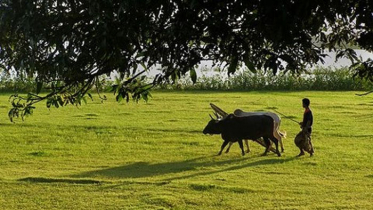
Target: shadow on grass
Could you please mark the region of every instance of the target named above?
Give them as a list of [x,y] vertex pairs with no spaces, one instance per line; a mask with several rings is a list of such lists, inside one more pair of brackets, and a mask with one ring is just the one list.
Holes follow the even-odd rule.
[[222,172],[232,171],[239,170],[245,168],[255,167],[257,166],[268,165],[281,164],[286,162],[291,161],[295,159],[295,157],[289,157],[291,158],[284,159],[280,159],[278,158],[261,160],[248,163],[240,165],[234,166],[229,167],[218,170],[208,171],[200,172],[192,174],[187,175],[177,176],[170,178],[164,180],[166,181],[170,181],[184,179],[190,178],[198,176],[202,176],[214,174]]
[[[203,157],[184,161],[174,162],[170,162],[153,164],[145,162],[140,162],[132,163],[127,165],[92,171],[84,172],[80,174],[74,175],[71,177],[78,178],[90,178],[95,177],[118,178],[143,178],[166,175],[173,175],[173,177],[165,179],[167,181],[182,179],[198,176],[212,174],[227,171],[240,170],[238,169],[253,167],[263,165],[279,164],[293,160],[295,158],[285,158],[287,159],[276,158],[254,161],[247,163],[241,163],[250,160],[254,157],[241,158],[230,160],[215,161],[209,157]],[[218,170],[205,169],[201,170],[198,168],[206,168],[209,167],[219,167]]]
[[28,177],[26,178],[18,179],[17,181],[29,182],[42,183],[59,183],[76,184],[102,184],[102,181],[83,179],[58,179],[52,178],[34,177]]

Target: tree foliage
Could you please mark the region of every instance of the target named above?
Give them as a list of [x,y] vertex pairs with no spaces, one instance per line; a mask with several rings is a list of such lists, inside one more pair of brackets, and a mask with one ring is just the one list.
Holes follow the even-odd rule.
[[[360,60],[350,47],[355,46],[369,51],[373,51],[373,2],[368,0],[322,0],[306,1],[284,0],[161,0],[92,0],[88,1],[70,0],[1,0],[0,5],[0,68],[31,76],[35,76],[38,84],[35,94],[30,94],[22,101],[16,95],[12,112],[17,116],[18,112],[42,100],[52,101],[53,106],[79,103],[93,86],[100,83],[100,76],[117,72],[121,77],[113,88],[119,100],[133,98],[137,100],[142,98],[147,99],[150,90],[153,86],[178,79],[189,72],[193,81],[196,80],[195,68],[204,60],[211,60],[227,69],[230,75],[244,64],[249,70],[264,69],[275,74],[281,71],[300,73],[307,67],[323,60],[326,50],[337,50],[337,58],[348,57],[353,63],[351,69],[360,77],[373,80],[373,61],[369,59],[365,61]],[[150,67],[161,66],[161,72],[150,83],[143,75]],[[50,91],[47,95],[40,96],[41,87],[48,87]]]

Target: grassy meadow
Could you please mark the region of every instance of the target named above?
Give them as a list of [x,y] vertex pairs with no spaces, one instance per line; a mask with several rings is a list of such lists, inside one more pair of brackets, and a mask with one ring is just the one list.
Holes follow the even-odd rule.
[[[10,108],[8,100],[10,94],[0,94],[0,209],[215,209],[373,209],[373,96],[358,97],[354,92],[315,92],[309,91],[287,92],[274,91],[242,92],[194,91],[156,91],[148,103],[117,103],[111,93],[107,95],[109,99],[103,103],[94,95],[94,100],[78,108],[72,106],[47,110],[44,103],[38,105],[33,116],[22,122],[10,123],[7,114]],[[303,109],[301,103],[303,97],[310,97],[314,118],[313,142],[315,149],[314,157],[305,156],[298,158],[294,157],[299,153],[293,141],[300,128],[295,122],[282,117],[281,131],[287,131],[287,137],[284,141],[285,151],[280,158],[271,152],[268,156],[260,156],[265,149],[250,140],[251,153],[241,156],[238,144],[232,146],[230,153],[216,156],[222,143],[221,136],[202,135],[202,130],[210,119],[208,115],[212,113],[209,103],[214,103],[229,113],[238,107],[245,111],[276,110],[298,121],[302,119]]]

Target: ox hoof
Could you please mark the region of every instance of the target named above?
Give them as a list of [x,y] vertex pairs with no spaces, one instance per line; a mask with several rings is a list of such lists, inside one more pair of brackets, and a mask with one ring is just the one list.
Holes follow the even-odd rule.
[[267,156],[267,153],[266,152],[261,155],[262,156]]
[[303,152],[302,152],[298,154],[297,157],[300,157],[306,154]]

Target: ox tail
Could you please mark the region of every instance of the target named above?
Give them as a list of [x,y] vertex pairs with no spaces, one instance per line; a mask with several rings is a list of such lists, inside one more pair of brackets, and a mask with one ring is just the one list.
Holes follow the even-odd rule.
[[285,152],[284,151],[283,139],[286,138],[287,133],[285,132],[287,131],[278,131],[280,130],[277,131],[278,133],[281,137],[280,141],[279,141],[281,148],[281,152]]
[[278,131],[278,132],[282,138],[286,138],[287,136],[287,132],[285,131]]

